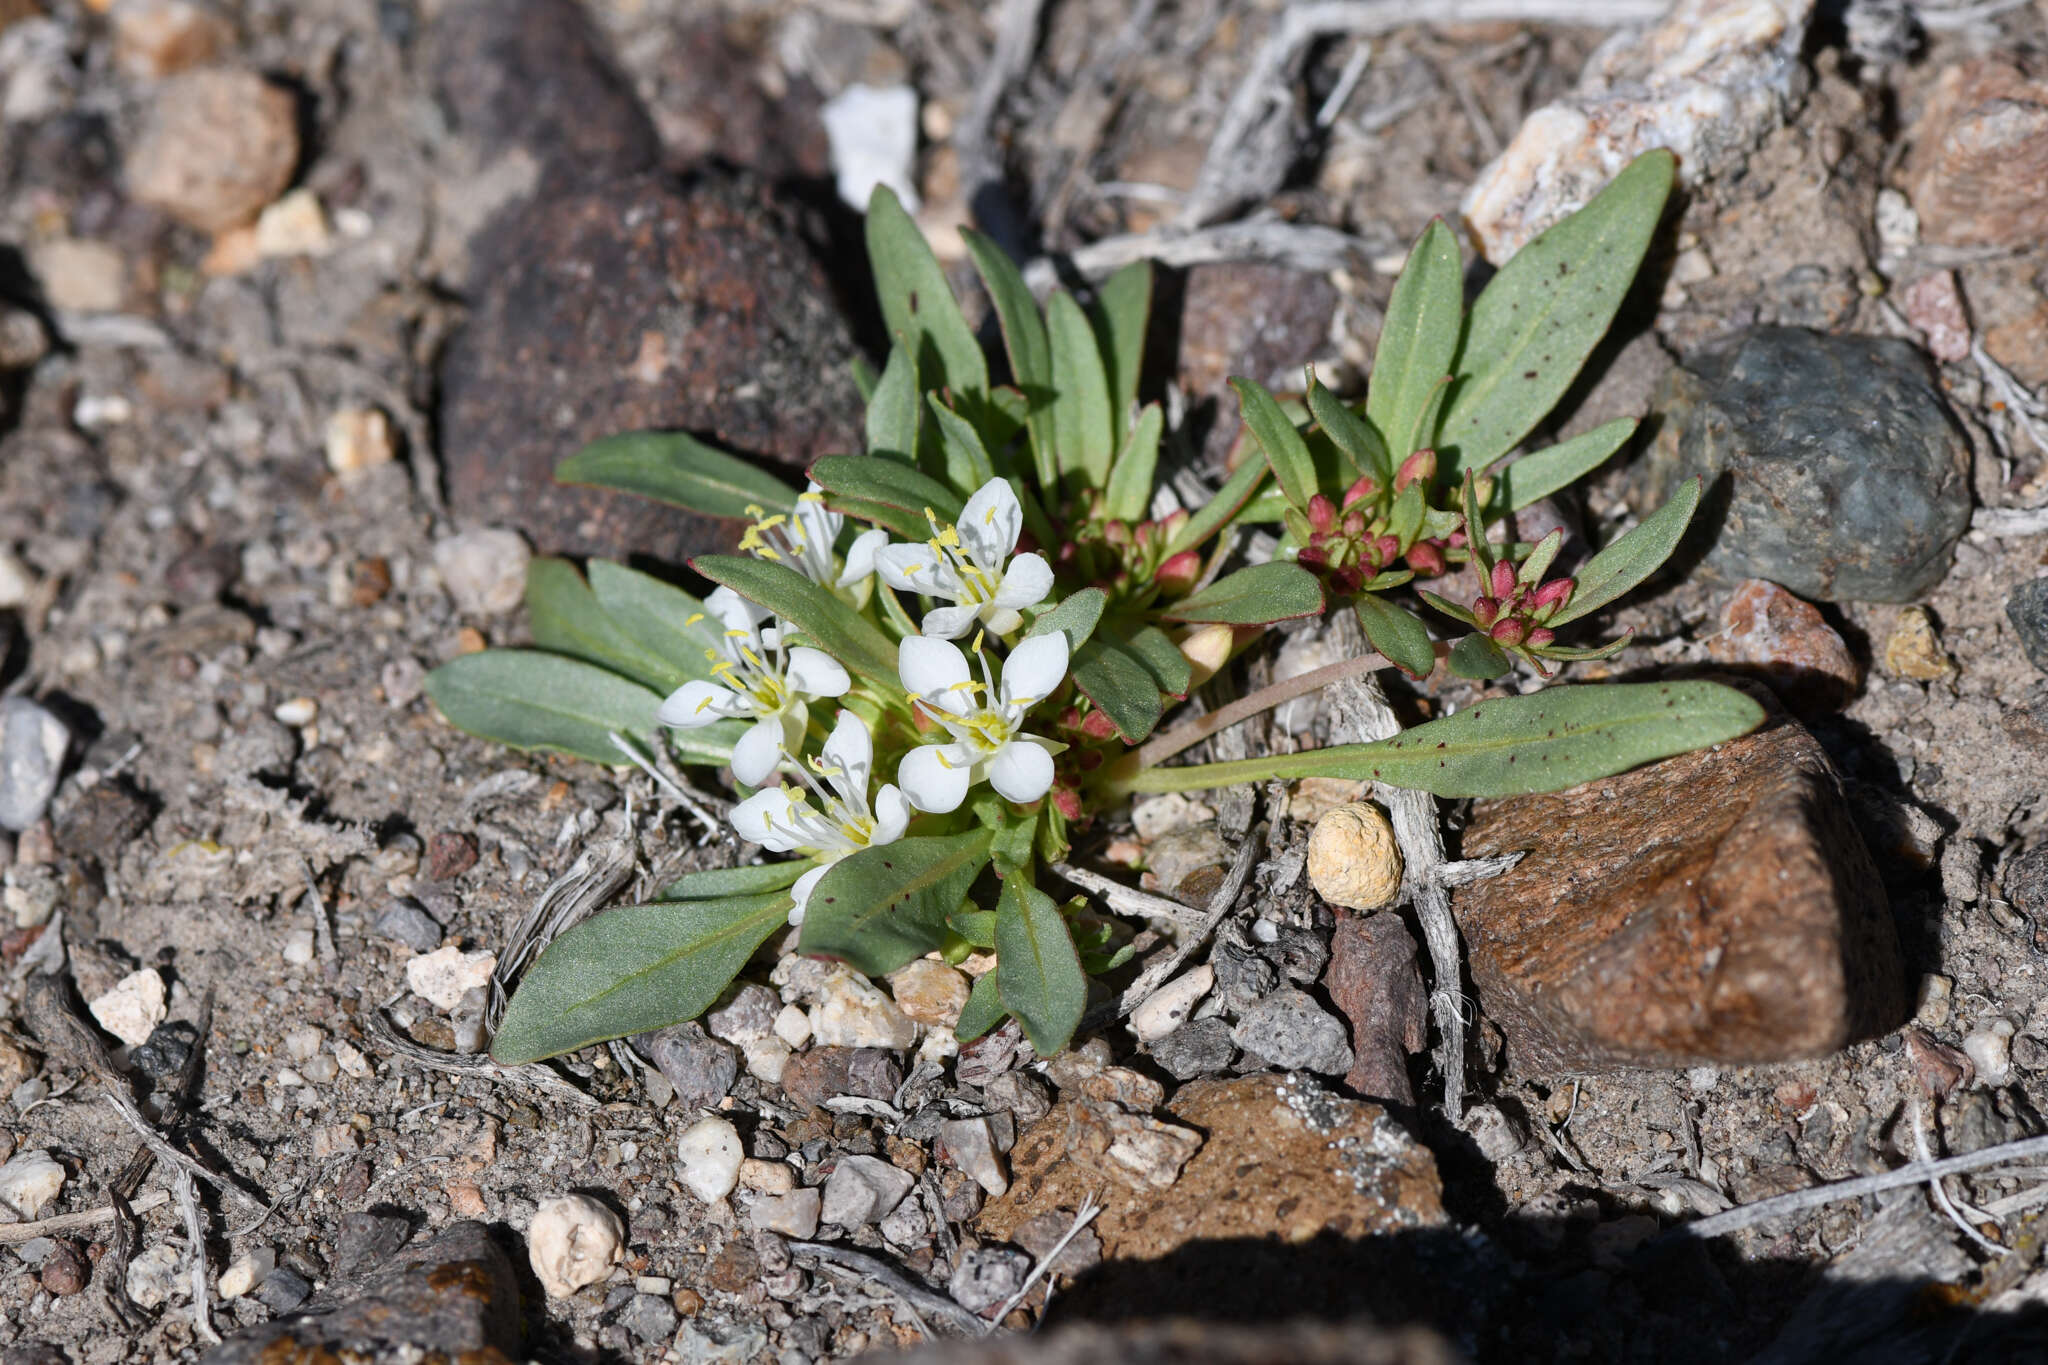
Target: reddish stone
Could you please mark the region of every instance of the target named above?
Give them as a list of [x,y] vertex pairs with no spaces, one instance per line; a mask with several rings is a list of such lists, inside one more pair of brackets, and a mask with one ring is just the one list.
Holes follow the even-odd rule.
[[1739,584],[1722,610],[1722,631],[1708,641],[1709,655],[1720,663],[1752,666],[1788,704],[1801,712],[1841,709],[1862,685],[1862,666],[1817,608],[1777,584],[1761,579],[1748,579]]
[[2033,246],[2048,237],[2048,84],[2001,55],[1962,62],[1944,72],[1911,132],[1912,198],[1925,238],[1943,244]]
[[427,851],[427,874],[430,880],[444,881],[454,878],[471,869],[478,861],[478,846],[474,836],[458,831],[443,830],[435,833],[430,838]]
[[1405,1059],[1427,1046],[1427,996],[1417,963],[1417,944],[1399,916],[1391,913],[1361,915],[1339,911],[1324,983],[1331,999],[1350,1020],[1355,1061],[1343,1084],[1355,1094],[1412,1107],[1415,1099]]
[[[1283,390],[1300,390],[1304,365],[1326,351],[1338,293],[1325,276],[1275,265],[1229,264],[1195,267],[1187,271],[1178,291],[1178,376],[1199,417],[1203,406],[1209,406],[1211,419],[1204,447],[1214,457],[1228,450],[1240,429],[1237,399],[1226,385],[1230,377],[1241,374],[1262,383],[1278,379]],[[1161,280],[1161,308],[1170,310],[1174,302],[1171,281]]]
[[1824,753],[1800,725],[1781,717],[1749,736],[1564,792],[1479,803],[1462,842],[1467,858],[1528,851],[1512,871],[1460,889],[1453,900],[1484,1014],[1502,1029],[1519,1069],[1538,1074],[1632,1066],[1763,1063],[1822,1056],[1902,1022],[1906,1006],[1898,948],[1885,894]]
[[1901,296],[1908,319],[1926,338],[1928,351],[1942,362],[1958,363],[1971,357],[1972,330],[1953,271],[1942,270],[1923,276],[1904,289]]

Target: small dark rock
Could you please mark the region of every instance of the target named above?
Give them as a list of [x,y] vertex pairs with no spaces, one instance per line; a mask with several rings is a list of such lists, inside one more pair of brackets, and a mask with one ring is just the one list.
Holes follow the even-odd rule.
[[74,856],[90,856],[107,865],[149,826],[154,814],[153,804],[123,779],[103,780],[79,796],[54,822],[53,833],[58,848]]
[[91,1277],[91,1265],[74,1241],[66,1238],[55,1242],[52,1250],[43,1263],[40,1275],[41,1286],[53,1296],[62,1297],[77,1294],[85,1288]]
[[1814,600],[1913,601],[1940,581],[1971,515],[1970,448],[1931,381],[1925,357],[1903,341],[1773,327],[1752,329],[1734,347],[1671,371],[1660,390],[1661,432],[1637,480],[1635,501],[1644,513],[1664,504],[1685,478],[1703,476],[1707,493],[1688,540],[1707,568],[1730,579],[1765,578]]
[[1032,1257],[1025,1252],[1003,1247],[984,1247],[964,1253],[948,1284],[948,1291],[956,1301],[973,1312],[985,1314],[1006,1302],[1020,1290],[1032,1267]]
[[1290,1070],[1303,1069],[1325,1074],[1341,1074],[1348,1071],[1354,1061],[1345,1026],[1304,992],[1290,987],[1276,991],[1245,1012],[1230,1036],[1235,1043],[1277,1067]]
[[1221,1073],[1229,1066],[1236,1053],[1229,1024],[1221,1018],[1212,1017],[1189,1022],[1151,1046],[1150,1055],[1154,1061],[1176,1079],[1185,1081],[1201,1076]]
[[769,1036],[782,1005],[777,993],[756,983],[742,983],[730,989],[726,997],[705,1014],[704,1021],[711,1035],[730,1042],[741,1043]]
[[1323,937],[1311,929],[1293,926],[1281,926],[1272,942],[1259,944],[1259,954],[1275,965],[1286,979],[1301,984],[1313,983],[1320,978],[1329,959],[1330,949]]
[[291,1312],[311,1296],[312,1286],[301,1276],[290,1268],[278,1267],[270,1272],[253,1292],[256,1299],[274,1314],[279,1315]]
[[654,1294],[636,1294],[617,1320],[635,1336],[650,1343],[664,1343],[673,1338],[679,1324],[678,1314],[670,1301]]
[[2005,898],[2023,912],[2038,917],[2048,915],[2048,841],[2037,845],[2010,861],[2005,871],[2002,883]]
[[[1074,1221],[1074,1212],[1063,1209],[1040,1214],[1023,1223],[1015,1230],[1014,1241],[1036,1258],[1042,1259],[1051,1254],[1068,1236]],[[1092,1228],[1084,1228],[1068,1240],[1050,1266],[1050,1273],[1068,1276],[1078,1275],[1100,1264],[1103,1253],[1101,1239]]]
[[792,1101],[806,1108],[821,1107],[826,1099],[847,1095],[891,1101],[902,1081],[900,1068],[890,1054],[880,1049],[856,1049],[837,1047],[814,1047],[791,1057],[785,1066],[781,1082],[784,1092]]
[[1418,966],[1416,942],[1399,915],[1388,913],[1367,915],[1339,912],[1326,985],[1332,1000],[1350,1021],[1355,1061],[1344,1082],[1356,1094],[1408,1106],[1415,1101],[1405,1059],[1426,1045],[1427,997]]
[[0,1352],[0,1365],[71,1365],[71,1358],[64,1348],[51,1343],[40,1341],[29,1341],[15,1344]]
[[336,1237],[333,1261],[333,1276],[338,1280],[351,1280],[379,1270],[409,1239],[412,1231],[409,1221],[402,1215],[356,1212],[344,1215]]
[[241,558],[237,548],[225,545],[204,545],[188,551],[172,560],[164,572],[164,585],[176,599],[185,604],[197,605],[215,602],[240,573]]
[[1006,1112],[1013,1116],[1016,1125],[1027,1127],[1050,1111],[1052,1098],[1047,1086],[1036,1077],[1024,1072],[1012,1071],[992,1078],[984,1090],[985,1101],[991,1111]]
[[429,952],[440,946],[443,936],[443,926],[415,902],[409,899],[401,899],[393,902],[380,913],[376,922],[376,931],[419,953]]
[[986,1086],[997,1076],[1020,1064],[1030,1053],[1020,1027],[1015,1020],[1008,1020],[1005,1024],[971,1043],[964,1045],[955,1064],[955,1074],[960,1084],[979,1087]]
[[1272,265],[1235,264],[1195,266],[1178,279],[1162,279],[1162,312],[1179,311],[1178,372],[1199,417],[1208,416],[1204,453],[1217,458],[1227,452],[1241,428],[1237,404],[1226,387],[1230,376],[1243,374],[1261,382],[1298,383],[1302,365],[1325,352],[1339,295],[1325,274]]
[[197,1040],[196,1029],[185,1021],[166,1021],[155,1026],[148,1038],[129,1053],[129,1061],[154,1083],[174,1083],[182,1073],[190,1058]]
[[731,1045],[709,1037],[698,1023],[688,1022],[630,1039],[635,1051],[655,1065],[675,1089],[678,1101],[687,1109],[711,1108],[726,1095],[737,1078],[740,1064],[735,1050]]
[[2029,661],[2039,670],[2048,673],[2048,578],[2035,578],[2021,584],[2012,591],[2006,600],[2006,614]]
[[1229,1009],[1240,1012],[1272,992],[1279,984],[1279,973],[1274,965],[1240,940],[1219,934],[1211,959],[1216,975],[1215,991]]
[[847,1068],[848,1095],[891,1102],[902,1084],[901,1067],[893,1055],[886,1050],[874,1048],[854,1049]]
[[451,880],[474,867],[478,859],[478,845],[474,836],[462,831],[443,830],[433,834],[427,843],[426,874],[430,880],[439,881]]

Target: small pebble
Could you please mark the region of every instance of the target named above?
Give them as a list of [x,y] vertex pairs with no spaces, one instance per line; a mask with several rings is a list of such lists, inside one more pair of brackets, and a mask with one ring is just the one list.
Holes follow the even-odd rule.
[[275,1268],[275,1253],[265,1245],[243,1255],[222,1272],[217,1284],[217,1291],[223,1299],[233,1299],[248,1293]]
[[496,955],[486,949],[465,953],[454,944],[409,960],[406,964],[406,980],[411,990],[443,1011],[453,1011],[471,989],[486,988],[496,965]]
[[512,610],[522,602],[531,554],[525,541],[514,531],[499,529],[484,529],[460,533],[434,545],[433,561],[449,593],[462,613],[475,616],[496,616]]
[[826,984],[809,1016],[813,1038],[819,1045],[896,1050],[909,1049],[917,1040],[917,1026],[888,997],[870,983],[847,972],[839,972]]
[[782,1005],[777,994],[767,987],[752,983],[744,983],[735,988],[730,996],[705,1014],[703,1022],[711,1037],[742,1045],[770,1037]]
[[311,723],[316,718],[319,709],[318,702],[313,698],[301,696],[287,700],[276,707],[272,715],[281,723],[294,728],[300,728]]
[[324,1030],[311,1026],[301,1026],[285,1031],[284,1042],[287,1054],[298,1062],[305,1062],[317,1054],[325,1040]]
[[530,1265],[550,1298],[566,1298],[582,1287],[604,1279],[621,1257],[625,1230],[618,1217],[608,1207],[585,1195],[570,1195],[545,1202],[535,1214],[527,1232]]
[[984,1117],[945,1120],[939,1125],[935,1140],[935,1154],[940,1160],[973,1177],[991,1197],[999,1197],[1008,1190],[1009,1183],[1003,1162],[998,1155],[988,1119]]
[[311,929],[294,929],[287,933],[282,954],[285,962],[296,967],[311,964],[315,956],[315,937]]
[[963,1255],[948,1284],[948,1291],[955,1300],[972,1312],[985,1314],[1005,1303],[1021,1290],[1032,1267],[1032,1259],[1027,1253],[1005,1247],[982,1247]]
[[782,1008],[773,1021],[773,1030],[793,1050],[803,1048],[811,1036],[811,1027],[808,1012],[794,1004],[788,1004]]
[[380,913],[376,923],[377,931],[417,953],[430,953],[441,944],[443,936],[442,925],[415,902],[403,899],[392,902]]
[[1318,894],[1328,903],[1358,910],[1376,909],[1392,902],[1400,889],[1403,871],[1401,855],[1387,816],[1371,802],[1358,802],[1328,813],[1318,820],[1311,835],[1307,860],[1308,875]]
[[180,1252],[169,1245],[160,1243],[146,1249],[130,1261],[125,1278],[127,1293],[136,1305],[150,1309],[160,1307],[175,1293],[184,1289]]
[[305,1302],[312,1292],[312,1286],[305,1278],[289,1268],[279,1267],[274,1269],[259,1282],[254,1292],[254,1298],[275,1315],[289,1313]]
[[701,1120],[685,1130],[679,1139],[678,1154],[682,1169],[681,1180],[685,1187],[707,1204],[722,1200],[735,1188],[744,1156],[741,1140],[734,1125],[722,1118],[710,1117]]
[[849,1229],[877,1221],[896,1207],[915,1185],[916,1179],[910,1173],[872,1156],[849,1155],[842,1158],[825,1186],[822,1213],[824,1221]]
[[1931,617],[1923,607],[1907,606],[1900,610],[1883,648],[1883,664],[1886,671],[1898,677],[1920,681],[1938,681],[1953,675],[1956,670],[1955,663],[1942,647]]
[[815,1235],[820,1224],[822,1209],[822,1197],[820,1189],[808,1187],[796,1189],[785,1195],[765,1197],[754,1201],[749,1207],[748,1218],[754,1228],[801,1240],[808,1240]]
[[1233,1042],[1277,1067],[1290,1070],[1303,1069],[1336,1076],[1349,1071],[1353,1058],[1346,1027],[1304,992],[1290,987],[1277,990],[1246,1011],[1230,1034]]
[[677,1311],[667,1298],[648,1293],[640,1293],[635,1295],[618,1319],[633,1335],[648,1343],[665,1343],[675,1336],[679,1323]]
[[126,976],[106,992],[90,1002],[89,1009],[101,1025],[131,1048],[146,1043],[154,1030],[167,1014],[165,990],[162,978],[154,969],[143,968]]
[[1206,963],[1185,973],[1163,986],[1134,1010],[1130,1017],[1130,1028],[1142,1042],[1156,1042],[1179,1028],[1196,1006],[1212,989],[1215,979],[1214,968]]
[[69,728],[56,715],[26,697],[16,696],[0,701],[0,828],[17,832],[26,830],[42,819],[55,792],[72,737]]
[[887,977],[891,993],[901,1012],[915,1022],[936,1029],[952,1029],[956,1024],[969,996],[970,984],[962,973],[940,961],[921,957]]
[[795,1188],[795,1173],[786,1162],[747,1158],[741,1163],[738,1175],[739,1183],[750,1190],[771,1195],[787,1194]]
[[1963,1040],[1961,1047],[1976,1069],[1978,1079],[1987,1086],[1995,1088],[2006,1084],[2012,1079],[2011,1045],[2016,1029],[2010,1020],[1999,1016],[1984,1021]]

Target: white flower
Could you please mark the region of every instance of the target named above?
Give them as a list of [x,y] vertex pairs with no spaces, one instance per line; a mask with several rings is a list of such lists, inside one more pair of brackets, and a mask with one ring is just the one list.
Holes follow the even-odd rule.
[[1031,551],[1011,557],[1022,530],[1022,511],[1015,493],[1004,479],[996,478],[983,485],[969,500],[957,526],[940,524],[928,511],[934,534],[925,544],[892,544],[880,549],[875,570],[892,587],[954,602],[956,606],[936,608],[925,616],[921,629],[924,636],[951,639],[962,637],[979,623],[998,635],[1006,635],[1022,624],[1020,609],[1041,603],[1053,585],[1053,571],[1042,556]]
[[812,647],[782,647],[780,628],[768,622],[768,613],[727,588],[720,587],[704,603],[724,624],[723,651],[706,650],[718,681],[692,680],[682,685],[664,701],[657,716],[663,725],[696,729],[730,717],[754,718],[755,724],[734,748],[731,768],[744,785],[758,787],[774,773],[785,753],[798,747],[808,721],[808,698],[839,698],[850,688],[849,674],[834,658]]
[[911,811],[897,786],[883,784],[870,808],[868,793],[873,763],[872,737],[866,723],[852,711],[841,711],[819,757],[810,761],[816,777],[799,767],[799,774],[820,803],[814,808],[802,793],[785,786],[761,790],[733,809],[730,822],[743,838],[778,852],[805,853],[819,864],[801,876],[792,889],[791,924],[801,924],[810,894],[829,867],[857,849],[894,843],[904,833]]
[[1064,745],[1019,731],[1025,712],[1056,689],[1066,674],[1069,655],[1065,634],[1056,631],[1021,642],[1005,661],[999,686],[994,682],[986,655],[979,655],[983,681],[973,681],[963,651],[948,641],[917,637],[904,638],[899,649],[900,680],[929,717],[951,736],[951,741],[924,745],[905,755],[897,779],[912,807],[941,814],[958,808],[971,784],[985,776],[1005,799],[1020,803],[1036,800],[1049,790],[1054,776],[1053,755]]
[[877,553],[888,540],[888,532],[878,528],[861,533],[850,545],[842,570],[833,551],[845,517],[826,508],[822,487],[811,481],[791,513],[769,516],[759,507],[748,507],[748,513],[758,518],[742,535],[740,548],[762,558],[787,565],[827,588],[846,589],[860,585],[874,572]]

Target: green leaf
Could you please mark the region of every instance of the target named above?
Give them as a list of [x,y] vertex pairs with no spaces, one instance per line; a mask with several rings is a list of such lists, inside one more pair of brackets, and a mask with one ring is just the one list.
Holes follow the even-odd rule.
[[1002,1023],[1007,1014],[1001,1001],[995,972],[988,972],[975,980],[970,992],[969,1000],[963,1008],[955,1029],[955,1038],[962,1043],[969,1043],[988,1033]]
[[872,400],[879,378],[871,363],[863,356],[856,354],[847,363],[848,373],[864,406]]
[[1548,623],[1554,626],[1578,619],[1612,602],[1645,580],[1661,566],[1680,542],[1701,499],[1702,483],[1696,476],[1681,483],[1666,504],[1593,557],[1578,574],[1572,596]]
[[587,565],[588,582],[599,606],[634,641],[666,662],[683,679],[712,677],[706,652],[716,648],[718,626],[698,599],[659,579],[611,561],[593,559]]
[[1115,461],[1107,487],[1106,509],[1110,517],[1135,522],[1146,518],[1152,497],[1160,444],[1163,432],[1163,412],[1157,403],[1146,405],[1135,421]]
[[1426,626],[1416,615],[1377,596],[1366,593],[1357,599],[1355,610],[1362,629],[1374,648],[1414,678],[1425,677],[1434,667],[1436,654]]
[[424,689],[450,722],[468,733],[521,749],[550,749],[613,767],[627,760],[607,736],[615,731],[632,737],[653,732],[662,697],[635,682],[581,660],[531,650],[489,650],[456,658],[428,673]]
[[1101,588],[1089,587],[1071,594],[1054,607],[1039,614],[1026,632],[1025,639],[1059,630],[1065,632],[1071,657],[1089,640],[1101,618],[1107,602],[1107,593]]
[[798,947],[804,955],[835,957],[868,976],[885,974],[942,945],[949,917],[959,910],[978,873],[988,864],[992,831],[978,827],[956,835],[908,837],[890,845],[861,849],[835,863],[811,891]]
[[1520,510],[1572,484],[1598,467],[1633,436],[1638,424],[1636,419],[1624,417],[1544,449],[1523,456],[1496,473],[1497,486],[1492,499],[1495,506],[1511,511]]
[[929,508],[944,522],[957,521],[965,502],[957,492],[910,465],[878,457],[826,456],[814,463],[810,477],[834,497],[834,505],[860,509],[864,519],[875,520],[906,540],[922,541],[931,535],[925,512]]
[[756,896],[623,907],[607,911],[570,928],[547,947],[523,976],[492,1042],[491,1057],[502,1065],[515,1065],[565,1053],[593,1043],[653,1030],[694,1018],[711,1005],[762,943],[787,921],[791,898],[785,891]]
[[1412,249],[1391,296],[1369,380],[1366,420],[1396,443],[1387,453],[1395,467],[1418,447],[1417,432],[1456,356],[1463,313],[1463,276],[1456,238],[1440,218],[1430,222]]
[[1559,790],[1743,735],[1763,722],[1764,710],[1742,692],[1710,681],[1553,687],[1531,695],[1488,700],[1385,741],[1189,767],[1147,769],[1115,784],[1123,792],[1186,791],[1268,780],[1319,776],[1379,781],[1449,797],[1501,796]]
[[867,618],[851,610],[833,593],[785,566],[757,559],[719,555],[695,557],[691,566],[699,573],[783,618],[869,686],[896,691],[896,650]]
[[1422,600],[1439,611],[1475,629],[1479,628],[1477,619],[1471,611],[1465,607],[1442,597],[1427,589],[1419,589],[1418,593]]
[[977,947],[993,949],[995,945],[994,933],[996,917],[994,912],[968,908],[959,911],[948,917],[947,927],[967,942]]
[[1168,554],[1175,554],[1200,545],[1232,519],[1249,501],[1270,468],[1267,462],[1248,458],[1244,460],[1209,501],[1194,511],[1170,545]]
[[1055,438],[1050,403],[1054,385],[1051,345],[1043,317],[1018,268],[1000,247],[981,233],[962,228],[961,235],[990,296],[998,318],[1015,381],[1031,404],[1026,420],[1042,487],[1056,487]]
[[865,413],[866,446],[869,456],[914,466],[919,448],[919,429],[921,404],[915,359],[909,347],[898,345],[892,347]]
[[558,558],[537,558],[529,564],[525,596],[534,643],[541,648],[579,658],[631,678],[665,695],[688,678],[703,675],[679,670],[645,647],[604,609],[573,563]]
[[1164,709],[1157,683],[1149,668],[1119,644],[1102,636],[1090,640],[1075,654],[1071,672],[1077,687],[1109,718],[1123,740],[1134,745],[1148,736],[1160,720]]
[[989,388],[986,359],[945,278],[943,271],[913,220],[887,186],[877,186],[870,199],[865,226],[866,244],[885,324],[891,335],[911,351],[929,387],[949,387],[957,393],[984,394]]
[[1085,313],[1069,294],[1059,290],[1049,299],[1046,314],[1051,345],[1055,394],[1052,406],[1059,468],[1062,476],[1088,488],[1103,488],[1107,482],[1115,439],[1108,382],[1093,331]]
[[1423,482],[1417,479],[1395,496],[1389,512],[1389,531],[1396,539],[1403,552],[1412,546],[1419,534],[1427,509]]
[[586,445],[555,468],[556,482],[616,489],[714,517],[753,518],[765,511],[788,511],[795,503],[798,492],[758,466],[707,446],[683,432],[637,431],[605,437]]
[[1321,384],[1311,371],[1307,398],[1311,413],[1330,440],[1350,461],[1357,473],[1373,477],[1382,489],[1390,487],[1395,465],[1378,430]]
[[997,908],[997,983],[1002,1006],[1019,1020],[1038,1055],[1051,1058],[1066,1048],[1086,1006],[1087,982],[1065,920],[1053,899],[1019,877],[1006,880]]
[[995,477],[994,465],[980,435],[972,424],[944,404],[937,393],[927,394],[928,403],[937,423],[946,481],[954,489],[970,494]]
[[751,896],[780,891],[792,885],[815,864],[809,859],[794,859],[751,866],[689,872],[657,893],[656,900],[663,902],[716,899],[733,896]]
[[1002,806],[1003,816],[994,828],[990,849],[991,860],[1000,876],[1009,877],[1018,875],[1029,876],[1040,811],[1035,809],[1025,816],[1015,815],[1006,803]]
[[1414,451],[1431,447],[1432,434],[1438,429],[1441,414],[1452,386],[1450,375],[1440,377],[1414,418],[1412,425],[1406,433],[1395,437],[1396,441]]
[[1178,646],[1158,626],[1146,625],[1120,639],[1121,646],[1147,669],[1161,692],[1177,698],[1186,696],[1192,683],[1192,666]]
[[1484,634],[1472,634],[1461,638],[1453,648],[1447,661],[1449,669],[1459,676],[1478,681],[1488,681],[1508,673],[1512,667],[1512,661],[1498,645]]
[[1092,316],[1107,380],[1113,423],[1121,431],[1136,402],[1142,371],[1153,288],[1152,263],[1142,260],[1121,268],[1099,287]]
[[1243,422],[1263,451],[1289,501],[1299,510],[1306,512],[1311,498],[1317,491],[1315,466],[1306,442],[1271,393],[1255,381],[1234,376],[1229,382],[1239,396]]
[[1166,619],[1183,622],[1258,625],[1317,614],[1326,606],[1322,586],[1315,576],[1295,563],[1275,561],[1242,569],[1219,580],[1199,592],[1160,609],[1157,614]]
[[1611,324],[1647,251],[1673,182],[1675,157],[1661,148],[1638,156],[1590,203],[1528,243],[1505,264],[1473,305],[1455,372],[1457,384],[1442,424],[1441,441],[1448,451],[1446,470],[1482,467],[1511,450],[1557,403]]

